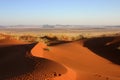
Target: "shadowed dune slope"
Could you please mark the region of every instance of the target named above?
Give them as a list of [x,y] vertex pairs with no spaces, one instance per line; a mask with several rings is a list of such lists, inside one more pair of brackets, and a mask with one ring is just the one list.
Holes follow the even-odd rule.
[[94,38],[87,40],[84,44],[84,46],[88,48],[96,54],[109,60],[114,63],[119,64],[120,64],[120,50],[116,48],[120,46],[120,38],[112,37],[102,37],[100,38]]
[[[58,63],[54,61],[48,59],[36,57],[31,55],[30,52],[30,51],[36,44],[37,43],[33,43],[31,44],[22,44],[6,46],[1,46],[0,49],[0,56],[1,54],[0,59],[0,80],[43,80],[53,78],[59,76],[60,76],[65,73],[67,72],[65,71],[67,71],[65,67]],[[10,41],[9,43],[11,43]]]
[[106,43],[106,45],[110,45],[118,43],[120,46],[120,36],[116,36],[118,37],[113,37],[115,38],[111,41]]
[[[86,43],[86,41],[80,40],[81,41],[77,41],[69,43],[61,44],[53,46],[49,46],[49,51],[44,50],[44,55],[43,55],[44,57],[58,62],[67,66],[73,70],[73,71],[77,73],[77,78],[72,80],[120,80],[120,66],[113,64],[107,59],[100,56],[96,54],[92,51],[86,47],[84,47],[84,43]],[[114,38],[109,38],[111,39],[107,39],[110,41]],[[71,76],[73,75],[68,75]],[[39,56],[38,54],[37,56]],[[95,41],[94,42],[95,44]]]

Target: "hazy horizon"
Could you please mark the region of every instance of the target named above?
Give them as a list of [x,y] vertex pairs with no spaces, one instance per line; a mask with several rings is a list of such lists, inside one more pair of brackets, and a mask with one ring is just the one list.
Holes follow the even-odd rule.
[[1,1],[0,2],[0,13],[1,11],[0,18],[0,25],[43,25],[45,24],[54,25],[58,24],[63,25],[120,25],[119,20],[120,22],[120,4],[119,6],[120,1],[118,0],[19,0],[21,1],[15,0],[3,0]]

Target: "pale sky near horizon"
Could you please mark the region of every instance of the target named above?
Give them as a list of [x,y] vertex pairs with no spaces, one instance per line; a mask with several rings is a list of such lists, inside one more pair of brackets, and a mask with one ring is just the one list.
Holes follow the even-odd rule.
[[63,24],[76,25],[120,25],[120,0],[0,0],[0,25],[35,25],[52,24]]

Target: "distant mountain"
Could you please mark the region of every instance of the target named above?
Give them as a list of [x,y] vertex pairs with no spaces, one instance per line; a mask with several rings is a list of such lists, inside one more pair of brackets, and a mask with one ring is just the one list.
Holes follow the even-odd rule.
[[108,26],[110,25],[107,26],[103,25],[18,25],[8,26],[4,26],[0,25],[0,29],[7,28],[36,28],[49,29],[103,29],[107,28],[105,29],[110,28],[120,28],[120,25],[112,26],[113,25]]
[[41,28],[43,26],[39,25],[16,25],[12,26],[7,27],[9,28]]
[[53,25],[43,25],[42,28],[55,28],[55,26]]
[[120,25],[116,25],[118,26],[104,26],[107,28],[120,28]]
[[0,25],[0,29],[6,28],[6,26],[4,26]]

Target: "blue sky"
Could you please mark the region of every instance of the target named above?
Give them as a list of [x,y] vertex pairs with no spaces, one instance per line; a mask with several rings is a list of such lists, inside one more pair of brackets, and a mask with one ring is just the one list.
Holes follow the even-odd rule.
[[0,25],[34,25],[51,24],[65,24],[82,25],[120,25],[120,0],[0,0]]

